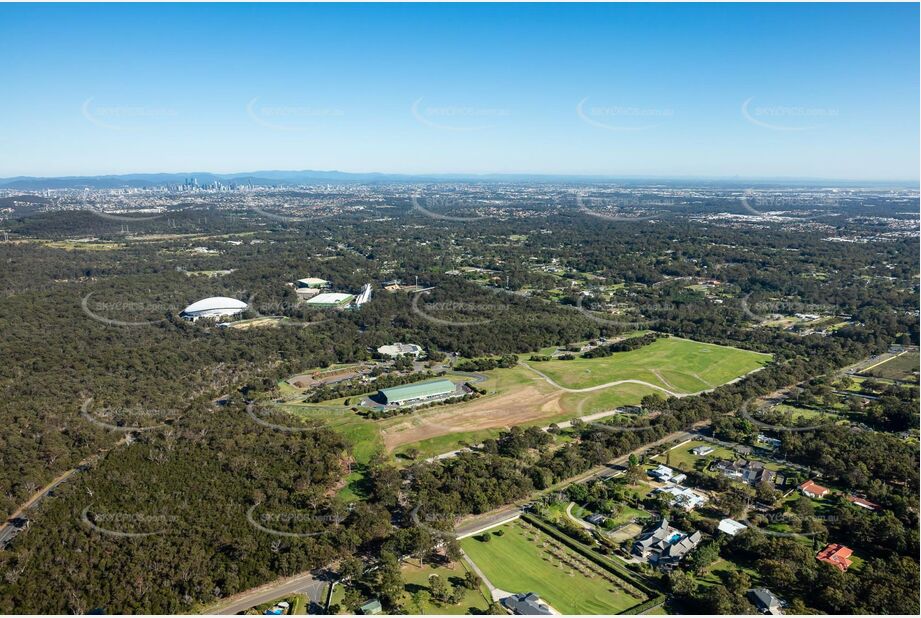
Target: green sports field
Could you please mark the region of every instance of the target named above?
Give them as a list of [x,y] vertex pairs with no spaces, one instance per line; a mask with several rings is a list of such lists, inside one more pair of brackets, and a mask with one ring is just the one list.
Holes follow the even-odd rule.
[[491,530],[489,542],[483,542],[472,536],[461,541],[462,548],[484,573],[494,586],[509,593],[535,592],[555,609],[565,614],[614,614],[641,603],[645,597],[620,579],[575,553],[529,525],[517,521],[498,528],[504,532],[498,537]]
[[[577,358],[569,361],[557,360],[529,364],[535,369],[545,374],[563,387],[576,389],[589,388],[620,380],[632,379],[647,382],[678,393],[693,393],[718,386],[755,370],[771,362],[771,355],[673,337],[658,339],[651,344],[632,351],[616,353],[607,357],[591,359]],[[527,356],[522,354],[522,360],[527,361]]]

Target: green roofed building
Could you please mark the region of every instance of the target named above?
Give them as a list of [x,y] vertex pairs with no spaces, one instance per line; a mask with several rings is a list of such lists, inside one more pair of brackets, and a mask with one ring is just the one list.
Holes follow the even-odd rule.
[[399,405],[417,403],[446,397],[455,394],[457,388],[455,384],[449,380],[442,379],[436,381],[420,383],[381,389],[378,394],[378,399],[385,404]]

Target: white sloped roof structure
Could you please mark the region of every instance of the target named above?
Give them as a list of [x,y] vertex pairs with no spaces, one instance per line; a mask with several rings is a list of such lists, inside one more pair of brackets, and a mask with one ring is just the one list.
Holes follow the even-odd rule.
[[186,307],[182,313],[189,315],[230,315],[244,311],[249,307],[246,303],[236,299],[225,297],[210,297],[198,301]]

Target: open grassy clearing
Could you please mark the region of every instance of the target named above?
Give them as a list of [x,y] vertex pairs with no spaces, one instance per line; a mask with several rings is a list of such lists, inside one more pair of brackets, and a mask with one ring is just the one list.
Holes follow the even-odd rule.
[[[652,458],[655,462],[665,464],[669,466],[686,472],[693,471],[703,471],[708,462],[723,459],[733,460],[739,458],[734,452],[727,448],[703,441],[692,441],[672,449],[665,454],[658,455]],[[714,448],[713,452],[703,456],[696,455],[691,451],[700,446],[708,446]]]
[[895,357],[864,372],[865,374],[880,378],[909,381],[917,381],[917,374],[919,370],[919,362],[921,362],[921,355],[917,352],[908,352]]
[[517,521],[499,528],[503,533],[500,537],[492,533],[488,543],[472,537],[460,541],[462,548],[496,587],[510,593],[535,592],[555,609],[565,614],[616,614],[645,600],[640,593],[627,591],[628,584],[525,523]]
[[[488,592],[483,585],[477,590],[464,589],[463,582],[469,568],[460,561],[446,566],[435,567],[430,565],[420,566],[405,564],[401,571],[404,582],[403,606],[414,613],[427,614],[455,615],[474,614],[484,614],[488,613],[489,603],[487,599]],[[428,578],[432,575],[438,575],[447,586],[456,590],[464,590],[464,594],[458,603],[453,605],[445,604],[440,605],[431,598],[419,607],[415,601],[419,598],[418,591],[423,590],[430,591],[430,582]]]
[[[354,460],[359,466],[366,463],[374,452],[382,448],[404,461],[430,457],[479,443],[512,426],[544,426],[640,403],[645,395],[662,392],[644,384],[629,383],[578,393],[562,391],[527,367],[520,366],[483,372],[487,379],[476,386],[487,393],[476,400],[447,406],[434,406],[380,421],[368,421],[345,406],[346,399],[353,405],[365,395],[346,397],[319,403],[287,402],[283,408],[304,418],[323,420],[355,442]],[[614,354],[610,357],[533,363],[534,367],[563,383],[597,385],[624,379],[645,380],[668,389],[683,388],[682,392],[694,392],[737,378],[769,362],[771,356],[676,338],[667,338],[635,351]],[[282,381],[278,386],[283,397],[294,398],[301,392]],[[470,376],[448,374],[456,382],[466,381]],[[350,479],[351,488],[360,478],[360,473],[355,471]],[[540,354],[549,354],[557,348],[546,348]]]
[[[563,387],[577,389],[595,387],[609,382],[628,379],[639,380],[676,392],[691,393],[718,386],[755,370],[770,362],[771,355],[733,348],[671,337],[661,339],[639,349],[614,354],[608,357],[589,359],[578,357],[570,361],[556,360],[534,363],[534,368],[545,374]],[[526,362],[529,355],[519,355]]]

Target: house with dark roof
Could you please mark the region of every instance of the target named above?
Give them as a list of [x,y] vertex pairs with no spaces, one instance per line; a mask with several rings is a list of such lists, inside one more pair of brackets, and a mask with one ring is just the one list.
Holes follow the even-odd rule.
[[531,592],[513,595],[501,599],[501,604],[515,615],[552,615],[553,613],[548,605],[542,602],[539,596],[536,593]]
[[834,566],[843,572],[847,570],[852,565],[852,561],[848,558],[853,554],[853,550],[840,544],[829,544],[816,555],[817,560],[830,564]]
[[672,565],[676,563],[699,544],[702,539],[702,534],[698,530],[689,536],[670,526],[665,518],[656,527],[643,534],[634,542],[632,550],[634,554],[642,558],[648,559],[650,563],[662,566]]
[[783,601],[766,588],[756,588],[748,591],[747,596],[762,614],[778,615],[782,615]]
[[585,517],[585,520],[590,523],[597,526],[602,526],[608,519],[602,514],[595,513]]
[[734,461],[720,460],[714,463],[711,467],[712,470],[716,471],[729,478],[742,481],[752,485],[758,485],[764,483],[773,483],[776,477],[776,473],[765,467],[764,463],[754,460],[739,459]]

